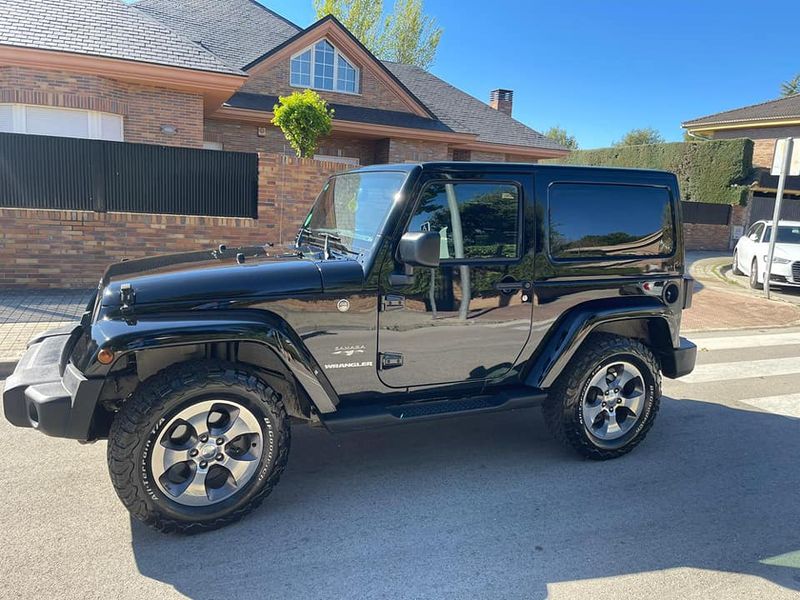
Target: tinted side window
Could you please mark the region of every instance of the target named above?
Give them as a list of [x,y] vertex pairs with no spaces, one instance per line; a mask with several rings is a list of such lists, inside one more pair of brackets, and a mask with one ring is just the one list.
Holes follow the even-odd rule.
[[408,231],[438,231],[441,237],[440,258],[444,260],[479,259],[508,259],[518,257],[518,221],[520,194],[516,185],[507,183],[457,182],[449,183],[438,182],[428,184],[421,193],[419,204],[409,226]]
[[630,185],[571,183],[557,183],[550,186],[548,195],[549,209],[549,243],[550,255],[557,259],[578,259],[599,258],[607,256],[658,256],[671,254],[674,246],[674,232],[673,213],[669,193],[667,188]]
[[749,229],[746,235],[749,237],[756,233],[757,233],[758,227],[763,224],[758,223],[754,223]]

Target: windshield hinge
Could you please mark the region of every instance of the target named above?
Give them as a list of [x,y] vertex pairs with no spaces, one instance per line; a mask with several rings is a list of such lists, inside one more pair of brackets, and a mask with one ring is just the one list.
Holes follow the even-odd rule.
[[135,302],[135,291],[131,284],[127,283],[120,286],[120,301],[122,305],[120,309],[125,310],[131,309]]

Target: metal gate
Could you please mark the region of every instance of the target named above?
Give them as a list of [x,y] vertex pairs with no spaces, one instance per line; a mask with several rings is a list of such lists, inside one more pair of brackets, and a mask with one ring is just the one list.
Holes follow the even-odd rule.
[[[748,229],[754,222],[761,220],[772,220],[775,203],[775,195],[753,195],[749,221],[747,225]],[[784,197],[783,203],[781,209],[780,219],[785,220],[789,220],[800,221],[800,198]]]
[[81,210],[101,212],[106,211],[257,218],[258,156],[254,153],[229,152],[143,144],[8,133],[0,133],[0,207]]

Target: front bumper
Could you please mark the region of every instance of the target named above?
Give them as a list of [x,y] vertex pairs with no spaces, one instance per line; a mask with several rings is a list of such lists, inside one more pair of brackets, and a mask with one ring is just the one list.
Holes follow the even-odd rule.
[[672,379],[681,377],[691,373],[694,369],[696,361],[697,349],[696,345],[685,338],[680,337],[680,347],[671,349],[671,351],[660,353],[661,365],[662,373],[667,377]]
[[[796,261],[791,263],[773,263],[770,273],[770,282],[776,285],[783,286],[800,286],[800,261]],[[760,276],[766,271],[766,261],[762,260],[760,266]]]
[[76,325],[49,331],[34,338],[12,374],[6,380],[2,398],[5,417],[12,424],[19,427],[31,427],[51,436],[83,440],[90,439],[91,423],[104,379],[88,379],[68,361],[70,352],[81,333],[80,325]]

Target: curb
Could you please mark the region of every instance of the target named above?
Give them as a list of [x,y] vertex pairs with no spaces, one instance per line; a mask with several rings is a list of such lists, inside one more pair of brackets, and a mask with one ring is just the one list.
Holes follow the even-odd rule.
[[12,361],[10,362],[0,362],[0,378],[4,379],[13,373],[17,363],[17,361]]

